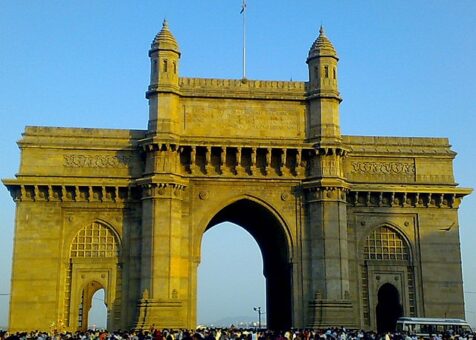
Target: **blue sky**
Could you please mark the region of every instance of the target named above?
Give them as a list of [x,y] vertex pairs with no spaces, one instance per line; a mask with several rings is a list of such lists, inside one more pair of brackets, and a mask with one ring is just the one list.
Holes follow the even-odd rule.
[[[341,126],[344,134],[355,135],[414,136],[448,137],[458,155],[454,163],[456,179],[463,187],[475,187],[476,149],[473,145],[476,122],[476,36],[475,31],[476,1],[290,1],[248,0],[247,25],[247,76],[251,79],[282,80],[307,80],[306,60],[308,50],[317,35],[321,23],[339,53],[339,82],[343,102],[341,106]],[[180,75],[191,77],[241,78],[242,18],[240,14],[241,0],[175,1],[46,1],[4,0],[0,6],[0,140],[0,178],[12,178],[19,167],[19,151],[15,144],[26,125],[33,125],[143,129],[147,127],[147,103],[144,97],[149,75],[148,48],[165,17],[182,51]],[[228,244],[219,254],[224,261],[205,275],[217,279],[219,269],[221,277],[232,277],[231,281],[223,285],[231,291],[240,285],[256,282],[262,286],[261,261],[257,246],[250,241],[237,250],[251,257],[242,260],[236,257],[226,263],[239,228],[223,227],[210,232],[220,232],[218,236],[210,236],[204,251],[217,251],[217,242]],[[476,326],[476,274],[473,246],[476,242],[476,196],[465,198],[460,209],[461,240],[466,298],[467,318]],[[0,326],[6,322],[10,279],[15,207],[6,189],[0,187],[0,250]],[[225,316],[236,312],[253,314],[251,302],[238,303],[233,310],[223,308],[218,315]],[[246,263],[245,281],[239,281],[240,275],[222,273],[227,267],[238,268],[239,262]],[[251,300],[263,304],[264,289],[257,289]],[[199,312],[203,321],[212,321],[216,318],[203,309]],[[207,301],[213,293],[202,289],[200,300]],[[211,262],[204,260],[201,271]]]

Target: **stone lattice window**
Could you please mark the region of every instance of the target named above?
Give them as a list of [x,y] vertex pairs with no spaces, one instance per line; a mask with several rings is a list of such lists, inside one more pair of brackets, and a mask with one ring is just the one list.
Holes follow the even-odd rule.
[[100,258],[116,257],[118,254],[117,240],[111,229],[100,223],[95,222],[90,225],[80,230],[74,239],[71,246],[71,258],[95,258],[102,257]]
[[402,236],[391,228],[383,226],[377,229],[370,234],[367,239],[364,248],[364,258],[372,260],[409,260],[409,252],[405,241]]

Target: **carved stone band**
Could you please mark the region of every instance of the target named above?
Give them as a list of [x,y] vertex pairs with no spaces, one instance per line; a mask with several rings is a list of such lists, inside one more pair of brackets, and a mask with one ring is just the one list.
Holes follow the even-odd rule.
[[73,168],[125,168],[129,166],[130,161],[130,157],[125,156],[121,155],[117,156],[103,155],[85,155],[71,154],[69,155],[64,155],[64,167]]
[[413,175],[415,172],[415,168],[414,164],[410,163],[394,162],[352,162],[352,173],[366,174],[397,175]]

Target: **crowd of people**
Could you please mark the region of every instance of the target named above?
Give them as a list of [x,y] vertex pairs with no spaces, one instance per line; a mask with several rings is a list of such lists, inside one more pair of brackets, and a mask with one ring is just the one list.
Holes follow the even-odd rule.
[[[61,333],[53,332],[51,333],[39,331],[10,334],[7,332],[0,332],[0,340],[22,340],[31,339],[50,340],[71,339],[88,340],[92,339],[107,340],[121,339],[126,340],[141,340],[145,339],[149,340],[420,340],[424,338],[413,334],[397,333],[399,332],[377,334],[376,332],[359,330],[350,330],[343,328],[337,328],[314,330],[308,329],[298,330],[278,331],[250,329],[240,329],[232,327],[230,328],[202,328],[195,330],[173,330],[165,329],[163,330],[153,329],[145,331],[120,331],[110,332],[103,330],[91,330],[84,332],[65,332]],[[456,334],[450,331],[444,334],[437,334],[431,335],[426,339],[435,340],[473,340],[473,333],[461,334]]]

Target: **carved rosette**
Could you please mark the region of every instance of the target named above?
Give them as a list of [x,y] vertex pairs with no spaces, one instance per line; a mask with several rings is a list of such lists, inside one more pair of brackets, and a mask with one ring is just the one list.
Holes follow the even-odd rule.
[[208,191],[203,190],[199,192],[198,196],[201,200],[205,200],[208,199],[209,194]]

